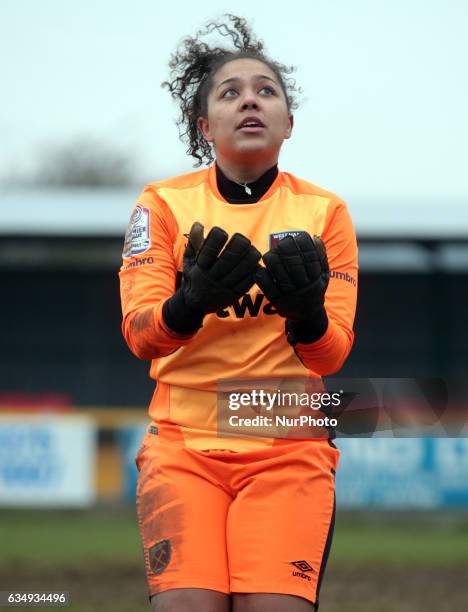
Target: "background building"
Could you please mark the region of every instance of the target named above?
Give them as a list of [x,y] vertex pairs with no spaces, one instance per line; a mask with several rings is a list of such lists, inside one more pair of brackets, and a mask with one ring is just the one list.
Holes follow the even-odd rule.
[[[131,209],[138,195],[138,189],[68,188],[20,191],[3,189],[0,219],[0,264],[6,298],[0,302],[0,314],[5,324],[0,343],[1,374],[0,394],[59,394],[72,405],[93,406],[147,406],[154,386],[148,375],[149,363],[141,362],[131,354],[122,337],[118,276],[124,232]],[[355,346],[340,375],[359,377],[463,377],[468,361],[468,326],[464,323],[468,309],[468,236],[463,229],[468,226],[468,212],[459,210],[450,203],[417,203],[417,215],[413,204],[404,201],[376,202],[351,207],[359,242],[360,272]]]
[[[0,590],[70,591],[71,610],[124,612],[148,609],[137,523],[133,506],[136,473],[134,460],[147,420],[147,407],[155,385],[148,377],[149,364],[133,357],[122,338],[118,278],[123,238],[133,204],[145,183],[192,170],[174,123],[177,110],[159,84],[168,78],[168,59],[180,40],[223,11],[246,16],[274,59],[297,66],[297,85],[302,86],[292,139],[284,147],[279,167],[341,195],[348,204],[357,230],[360,253],[359,297],[355,345],[340,377],[440,377],[468,380],[468,191],[466,178],[468,130],[467,44],[468,12],[466,0],[393,0],[345,0],[283,3],[237,1],[235,7],[208,0],[204,3],[107,0],[72,3],[56,0],[0,2],[0,59],[3,93],[0,111],[0,478]],[[468,559],[468,437],[446,438],[354,438],[337,440],[343,454],[337,477],[337,530],[320,601],[324,612],[414,612],[462,610],[466,608]]]

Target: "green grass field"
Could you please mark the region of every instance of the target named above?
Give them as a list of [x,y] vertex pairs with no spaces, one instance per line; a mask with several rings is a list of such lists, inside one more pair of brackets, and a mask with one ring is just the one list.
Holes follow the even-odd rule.
[[[322,592],[321,612],[389,612],[395,610],[409,612],[425,612],[430,609],[449,612],[465,608],[468,600],[468,516],[461,514],[350,514],[342,513],[338,515],[333,548]],[[136,612],[148,610],[141,552],[135,514],[132,509],[108,508],[90,511],[48,511],[0,510],[0,590],[17,589],[59,589],[71,591],[72,600],[71,610],[131,610]]]

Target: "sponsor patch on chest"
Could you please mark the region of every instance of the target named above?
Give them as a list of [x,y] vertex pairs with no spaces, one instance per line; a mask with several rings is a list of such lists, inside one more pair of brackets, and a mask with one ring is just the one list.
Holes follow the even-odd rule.
[[296,237],[302,234],[308,233],[304,230],[285,230],[287,231],[278,232],[270,234],[270,238],[269,243],[270,249],[276,247],[279,242],[285,237],[290,236]]

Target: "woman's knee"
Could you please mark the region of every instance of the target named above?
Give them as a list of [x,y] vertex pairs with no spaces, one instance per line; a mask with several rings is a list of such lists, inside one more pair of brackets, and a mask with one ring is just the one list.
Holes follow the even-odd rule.
[[230,598],[227,594],[212,590],[196,588],[178,588],[168,590],[153,596],[151,599],[152,608],[154,612],[201,612],[230,612]]
[[312,602],[304,598],[292,595],[268,593],[237,593],[232,595],[232,612],[265,612],[266,609],[270,612],[313,612],[317,609]]

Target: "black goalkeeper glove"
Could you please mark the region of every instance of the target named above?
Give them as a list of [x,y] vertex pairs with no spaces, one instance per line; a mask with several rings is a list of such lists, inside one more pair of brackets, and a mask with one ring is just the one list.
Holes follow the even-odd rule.
[[204,227],[196,221],[191,228],[183,259],[183,276],[182,283],[173,296],[166,301],[163,307],[163,318],[168,327],[177,333],[188,335],[194,333],[201,327],[204,316],[232,305],[248,291],[254,283],[254,276],[261,254],[246,237],[239,233],[235,233],[228,242],[228,234],[220,227],[213,227],[205,240],[203,236]]
[[318,236],[311,237],[308,233],[304,232],[295,237],[288,235],[262,257],[266,268],[259,267],[254,280],[280,315],[286,318],[286,331],[288,342],[293,345],[298,342],[309,343],[318,340],[327,330],[328,320],[324,305],[324,299],[330,276],[325,246]]

